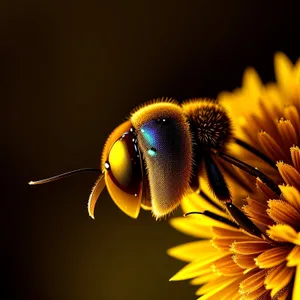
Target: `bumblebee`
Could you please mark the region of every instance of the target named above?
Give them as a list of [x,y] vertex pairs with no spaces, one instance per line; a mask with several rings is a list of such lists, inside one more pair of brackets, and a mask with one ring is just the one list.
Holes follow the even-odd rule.
[[253,147],[233,136],[233,125],[225,109],[216,102],[205,99],[195,99],[179,104],[171,99],[158,99],[139,107],[132,112],[130,118],[117,127],[108,138],[103,149],[100,169],[80,169],[39,181],[32,181],[28,184],[40,184],[52,181],[84,171],[97,171],[101,173],[89,197],[88,208],[89,215],[94,218],[95,203],[106,185],[112,199],[121,210],[132,218],[137,218],[141,208],[152,211],[154,217],[159,218],[168,214],[176,208],[187,193],[193,192],[202,193],[199,180],[201,172],[206,171],[209,184],[218,199],[224,203],[230,214],[239,226],[252,234],[261,235],[259,230],[246,215],[233,204],[231,199],[230,190],[223,175],[215,161],[216,156],[227,162],[236,166],[254,177],[258,177],[279,196],[280,191],[277,185],[267,176],[255,168],[233,157],[226,153],[229,142],[235,142],[274,166],[273,162]]

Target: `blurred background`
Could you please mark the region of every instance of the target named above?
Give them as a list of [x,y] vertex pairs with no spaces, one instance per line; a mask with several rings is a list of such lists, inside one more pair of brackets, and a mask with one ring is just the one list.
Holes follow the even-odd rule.
[[99,167],[101,149],[107,137],[135,106],[153,98],[164,96],[173,97],[180,101],[190,97],[215,97],[222,89],[231,90],[240,85],[244,68],[251,65],[256,68],[264,81],[273,80],[273,54],[278,50],[285,52],[294,62],[300,55],[300,37],[299,12],[296,8],[296,1],[285,1],[279,6],[270,1],[156,1],[69,1],[45,0],[9,1],[1,0],[0,5],[0,71],[2,184],[4,192],[1,198],[1,273],[1,299],[82,300],[149,299],[196,299],[193,294],[196,289],[185,282],[168,282],[169,278],[185,265],[167,256],[166,249],[192,239],[172,229],[165,220],[156,222],[148,212],[142,211],[138,220],[131,219],[120,211],[105,192],[97,203],[95,221],[88,217],[86,206],[90,191],[96,179],[96,174],[83,174],[47,185],[29,187],[27,182],[81,167]]

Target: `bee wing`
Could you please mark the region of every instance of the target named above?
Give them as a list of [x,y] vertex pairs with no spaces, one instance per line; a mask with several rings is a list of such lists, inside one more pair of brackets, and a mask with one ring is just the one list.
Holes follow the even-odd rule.
[[95,185],[93,188],[89,197],[88,204],[88,210],[89,216],[93,218],[94,220],[94,211],[96,203],[105,186],[104,174],[101,174],[101,175],[98,180],[97,180]]

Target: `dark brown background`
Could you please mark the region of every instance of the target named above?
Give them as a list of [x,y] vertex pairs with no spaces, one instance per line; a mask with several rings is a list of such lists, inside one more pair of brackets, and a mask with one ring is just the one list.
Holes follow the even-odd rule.
[[171,229],[166,221],[155,222],[149,213],[142,212],[138,220],[131,220],[117,208],[105,191],[97,205],[95,222],[87,216],[86,203],[96,174],[81,175],[48,185],[33,187],[26,186],[29,180],[41,178],[79,167],[98,167],[101,149],[109,133],[118,125],[134,106],[155,97],[168,96],[182,100],[189,97],[204,96],[214,97],[223,89],[232,89],[240,84],[243,71],[246,66],[254,66],[266,81],[273,79],[273,55],[276,50],[283,50],[294,62],[300,54],[299,35],[299,16],[295,1],[286,1],[280,6],[271,5],[271,1],[197,1],[187,2],[163,1],[163,3],[150,1],[47,1],[0,1],[0,87],[2,134],[1,145],[3,193],[1,199],[1,271],[6,279],[2,283],[0,299],[90,300],[141,299],[195,299],[194,290],[187,282],[170,284],[168,280],[183,264],[168,257],[165,249],[191,239]]

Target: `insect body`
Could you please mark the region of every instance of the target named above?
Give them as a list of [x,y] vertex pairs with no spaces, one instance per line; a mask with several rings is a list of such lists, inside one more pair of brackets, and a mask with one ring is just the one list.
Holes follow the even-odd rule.
[[[173,211],[180,203],[184,195],[192,191],[199,191],[199,177],[201,172],[205,170],[211,187],[218,198],[225,203],[228,210],[241,227],[257,235],[259,230],[255,226],[239,209],[232,204],[230,193],[223,175],[214,160],[217,154],[221,159],[237,166],[252,176],[258,177],[278,194],[281,194],[276,184],[268,177],[254,168],[226,154],[226,148],[230,140],[234,141],[267,161],[267,158],[249,145],[234,138],[232,132],[232,124],[225,110],[217,103],[202,99],[196,99],[179,105],[173,100],[158,100],[147,104],[135,110],[129,119],[117,127],[108,138],[103,150],[100,170],[101,174],[90,195],[88,207],[90,215],[94,218],[94,210],[95,204],[104,187],[106,186],[112,199],[122,211],[133,218],[137,218],[141,207],[152,211],[153,215],[157,218],[161,217]],[[77,172],[85,171],[90,169],[82,169],[44,180],[33,182],[29,184],[39,184],[55,180]]]

